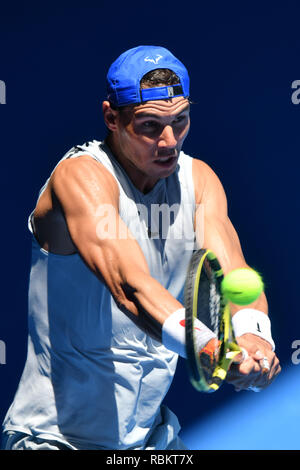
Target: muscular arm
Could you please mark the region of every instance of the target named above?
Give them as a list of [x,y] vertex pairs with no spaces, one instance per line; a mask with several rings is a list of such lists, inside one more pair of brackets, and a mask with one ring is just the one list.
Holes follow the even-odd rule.
[[[219,260],[225,274],[236,268],[245,267],[249,267],[245,260],[237,233],[228,216],[227,203],[227,199],[222,185],[218,177],[208,165],[203,162],[195,159],[193,163],[194,167],[193,170],[196,198],[199,207],[198,211],[204,216],[195,218],[202,222],[204,226],[198,227],[197,231],[203,231],[199,235],[203,247],[211,249],[215,253]],[[266,297],[263,292],[260,297],[254,302],[246,307],[249,308],[255,308],[268,314],[268,307]],[[240,308],[231,303],[231,310],[233,315]]]
[[[106,284],[120,309],[127,313],[137,324],[143,328],[156,339],[161,339],[161,325],[169,315],[182,306],[161,284],[151,277],[146,260],[139,245],[123,222],[119,215],[119,191],[117,183],[111,174],[100,164],[88,156],[83,156],[77,159],[69,159],[64,161],[57,167],[50,180],[50,189],[61,205],[71,238],[83,260],[99,279]],[[109,213],[109,232],[107,224],[103,223],[103,217],[107,217]],[[122,233],[122,238],[117,235]]]
[[[202,221],[201,225],[196,225],[197,239],[201,240],[202,247],[212,250],[218,258],[225,274],[233,269],[241,267],[248,267],[242,251],[238,236],[228,216],[225,192],[217,176],[204,162],[195,160],[193,164],[193,175],[195,188],[196,202],[200,205],[198,210],[204,216],[195,218],[195,223]],[[248,388],[253,385],[263,388],[269,385],[280,372],[279,362],[267,341],[253,334],[245,334],[237,339],[240,345],[248,351],[250,357],[240,365],[231,367],[227,378],[235,387],[237,391]],[[263,292],[260,297],[253,303],[244,307],[260,310],[266,314],[268,313],[268,308],[266,296]],[[262,374],[259,361],[263,357],[267,357],[271,366],[269,374]],[[243,307],[230,304],[232,315]]]

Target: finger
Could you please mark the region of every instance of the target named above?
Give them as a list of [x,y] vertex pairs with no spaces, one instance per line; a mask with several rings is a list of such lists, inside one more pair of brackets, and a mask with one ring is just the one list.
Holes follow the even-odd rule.
[[279,373],[280,373],[281,369],[279,362],[275,355],[275,358],[273,359],[273,363],[269,372],[264,374],[262,372],[260,375],[256,380],[252,382],[250,389],[256,389],[253,391],[259,391],[264,389],[270,385],[276,378]]
[[271,365],[271,370],[269,375],[270,377],[270,379],[274,377],[274,380],[281,371],[281,368],[280,363],[276,355]]
[[262,357],[264,358],[260,360],[260,365],[262,373],[265,374],[270,372],[270,363],[267,357]]
[[235,357],[233,361],[235,364],[239,364],[246,360],[249,356],[249,355],[246,349],[242,347],[240,348],[241,352]]
[[237,371],[243,374],[248,374],[252,372],[253,371],[258,372],[259,368],[256,366],[255,361],[252,360],[247,351],[245,348],[241,347],[241,353],[236,356],[233,362],[235,365],[239,365]]
[[239,373],[244,375],[257,374],[259,373],[261,369],[259,363],[255,361],[250,357],[247,358],[247,359],[238,365],[238,367]]
[[253,358],[259,362],[263,374],[269,373],[272,369],[274,364],[274,360],[277,359],[274,352],[270,351],[265,352],[265,355],[261,350],[257,350],[253,356]]
[[232,376],[230,377],[230,381],[235,388],[235,391],[250,390],[256,392],[262,391],[266,388],[275,380],[281,369],[278,358],[275,355],[271,363],[271,370],[267,373],[262,373],[261,367],[258,373],[253,372],[247,376],[241,374],[238,370],[239,366],[235,364],[232,368]]
[[[277,374],[277,370],[279,366],[279,361],[275,354],[273,353],[274,354],[267,356],[267,355],[262,359],[264,360],[260,361],[262,368],[262,370],[264,366],[269,365],[269,369],[267,372],[269,378],[270,378],[274,377],[272,376]],[[266,360],[267,358],[267,362]]]

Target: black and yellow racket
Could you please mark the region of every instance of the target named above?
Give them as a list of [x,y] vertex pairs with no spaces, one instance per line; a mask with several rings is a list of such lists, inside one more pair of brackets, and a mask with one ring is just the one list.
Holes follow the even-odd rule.
[[[221,284],[224,277],[219,261],[211,250],[201,249],[193,253],[189,266],[184,291],[186,315],[185,324],[187,365],[191,383],[198,391],[211,392],[218,390],[225,379],[232,362],[241,362],[243,354],[236,341],[232,327],[231,314],[228,301],[223,295],[221,289]],[[215,356],[204,348],[200,354],[196,351],[194,337],[194,321],[197,318],[216,334],[219,350],[219,354]]]

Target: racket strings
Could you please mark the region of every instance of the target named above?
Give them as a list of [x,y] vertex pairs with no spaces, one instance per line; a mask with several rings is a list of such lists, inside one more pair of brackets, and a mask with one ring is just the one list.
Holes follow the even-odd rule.
[[[186,333],[187,363],[191,382],[198,391],[212,392],[218,389],[226,377],[230,365],[236,355],[239,354],[239,349],[236,343],[231,324],[231,315],[229,307],[221,292],[221,284],[223,277],[223,272],[216,256],[209,250],[201,249],[194,253],[191,259],[185,288],[186,326]],[[211,343],[209,347],[204,347],[199,353],[196,344],[193,329],[194,318],[197,318],[216,334],[218,340],[215,344]]]

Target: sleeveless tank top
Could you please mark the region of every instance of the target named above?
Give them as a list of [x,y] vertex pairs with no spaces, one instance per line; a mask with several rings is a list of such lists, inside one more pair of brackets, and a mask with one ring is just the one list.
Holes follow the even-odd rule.
[[[15,430],[38,436],[57,440],[77,449],[165,449],[181,430],[176,416],[162,403],[174,376],[178,356],[138,328],[117,306],[107,287],[92,273],[77,253],[70,255],[57,255],[42,249],[33,235],[30,215],[29,228],[32,233],[32,256],[29,287],[28,352],[24,370],[13,402],[8,411],[4,421],[4,430]],[[107,168],[117,181],[120,193],[119,202],[120,216],[134,234],[145,256],[152,276],[156,279],[177,299],[182,302],[185,276],[194,245],[195,237],[193,225],[195,209],[195,203],[192,173],[192,158],[181,152],[176,171],[167,178],[159,180],[149,193],[143,194],[136,188],[104,142],[94,140],[72,148],[60,161],[88,154]],[[48,184],[49,178],[40,191],[39,197]]]

